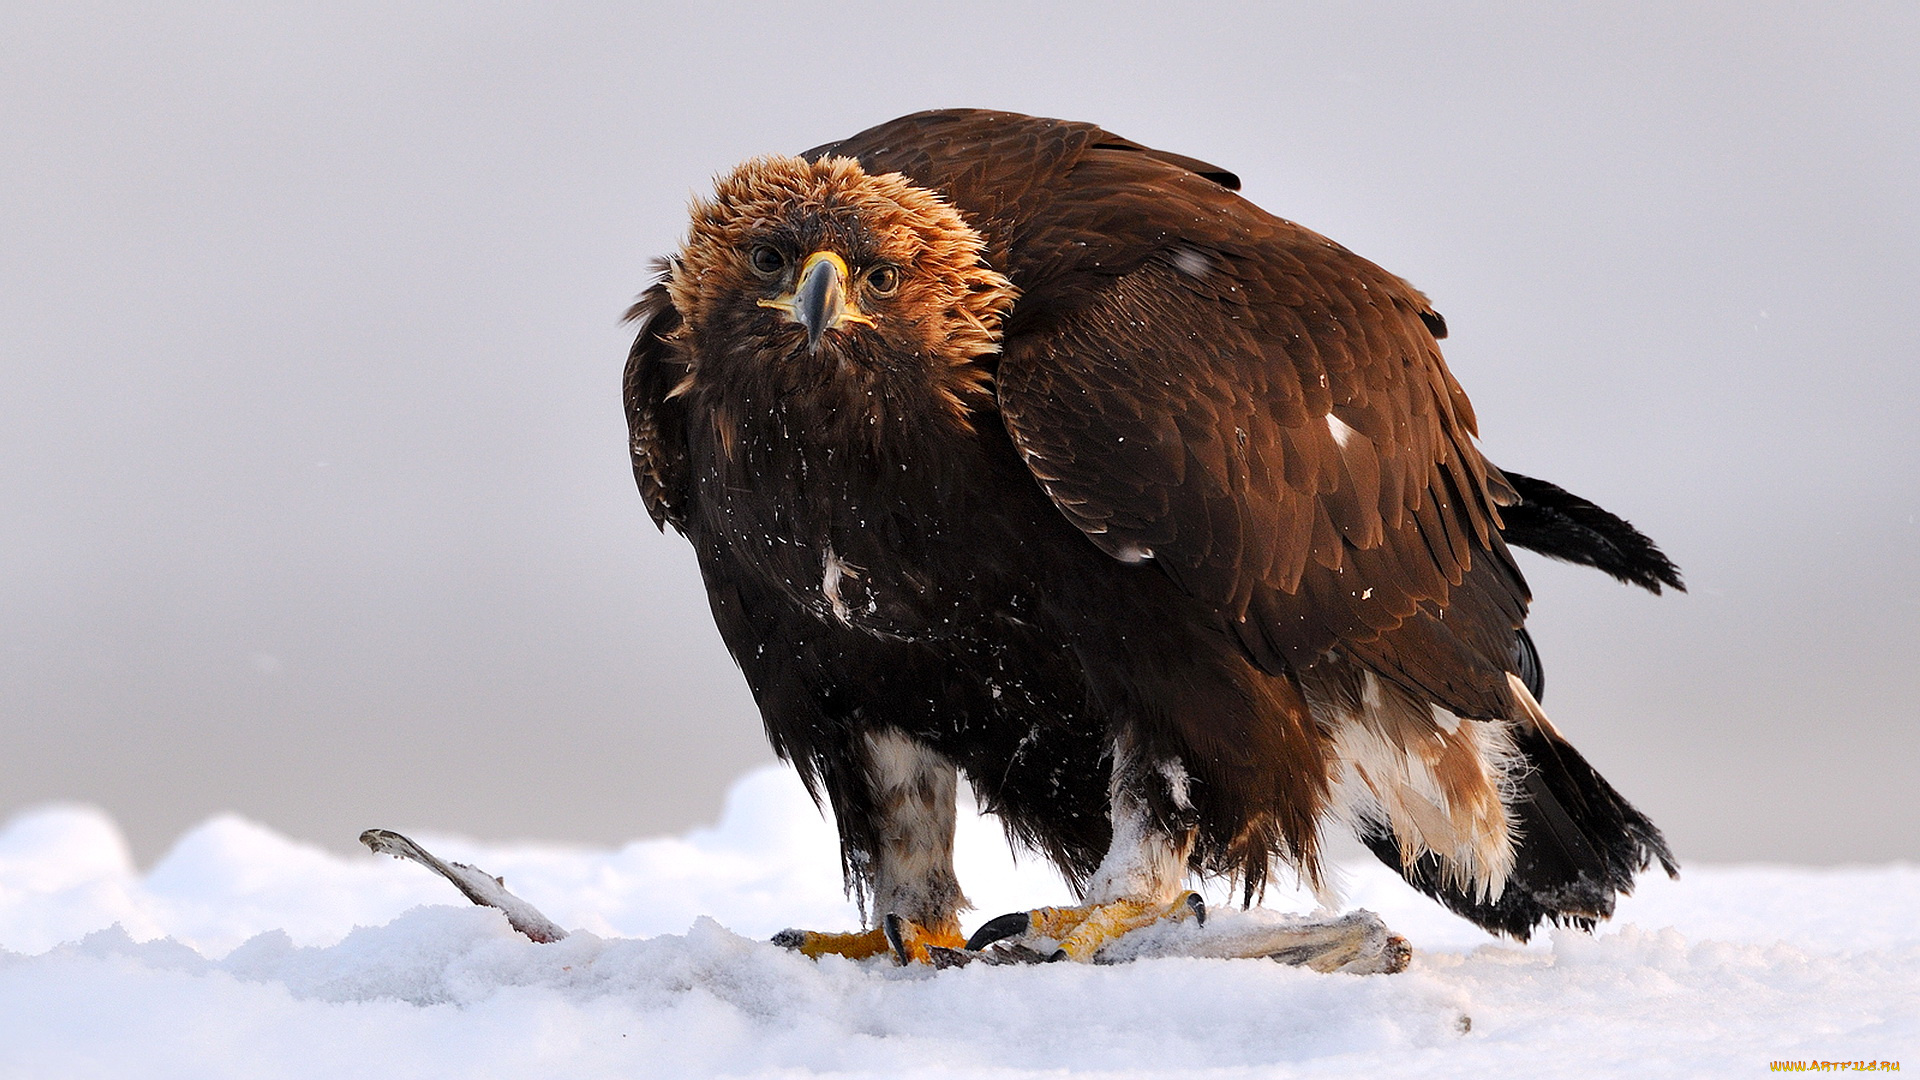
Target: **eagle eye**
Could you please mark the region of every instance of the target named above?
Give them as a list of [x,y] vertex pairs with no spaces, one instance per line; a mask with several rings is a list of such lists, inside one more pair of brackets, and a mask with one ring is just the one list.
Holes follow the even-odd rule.
[[786,266],[787,260],[784,254],[771,245],[762,244],[754,247],[749,254],[749,260],[752,267],[757,273],[770,276],[779,272]]
[[901,279],[901,271],[897,266],[882,264],[871,269],[866,276],[867,287],[875,296],[890,296],[898,289]]

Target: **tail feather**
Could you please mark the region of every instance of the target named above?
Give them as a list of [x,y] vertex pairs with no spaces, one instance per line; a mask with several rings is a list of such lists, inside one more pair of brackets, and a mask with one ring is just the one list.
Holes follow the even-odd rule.
[[1593,567],[1621,581],[1659,594],[1664,586],[1685,592],[1679,569],[1651,539],[1620,517],[1547,481],[1503,470],[1517,501],[1500,509],[1505,542],[1558,560]]
[[[1465,877],[1446,857],[1422,844],[1416,832],[1392,827],[1389,814],[1364,812],[1351,817],[1360,841],[1419,890],[1483,928],[1525,941],[1542,922],[1588,929],[1613,914],[1618,897],[1631,894],[1635,876],[1657,862],[1669,876],[1677,876],[1678,867],[1659,830],[1612,787],[1555,729],[1538,704],[1544,689],[1543,665],[1531,638],[1523,628],[1515,631],[1507,663],[1518,713],[1506,730],[1513,750],[1503,789],[1512,867],[1494,889]],[[1589,566],[1657,594],[1665,587],[1685,591],[1678,568],[1644,533],[1599,506],[1546,481],[1502,469],[1509,500],[1501,498],[1502,535],[1507,543],[1571,563]],[[1349,691],[1346,712],[1355,712],[1359,698]]]

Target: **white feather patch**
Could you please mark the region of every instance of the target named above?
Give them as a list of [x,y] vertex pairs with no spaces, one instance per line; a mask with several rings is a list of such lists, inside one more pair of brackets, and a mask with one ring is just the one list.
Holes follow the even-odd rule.
[[1331,412],[1325,418],[1327,426],[1338,447],[1344,450],[1359,433]]
[[843,625],[852,627],[851,613],[842,596],[842,584],[845,579],[859,580],[859,569],[841,559],[830,547],[825,554],[821,591],[834,617]]
[[1503,722],[1463,719],[1437,705],[1421,702],[1397,687],[1389,688],[1370,672],[1363,674],[1358,714],[1321,703],[1315,709],[1332,736],[1334,812],[1352,828],[1386,827],[1409,863],[1428,851],[1440,858],[1443,875],[1450,883],[1484,901],[1498,899],[1514,866],[1514,835],[1508,811],[1520,757]]
[[1182,247],[1174,251],[1171,256],[1174,266],[1182,273],[1194,279],[1204,278],[1212,269],[1212,261],[1203,253],[1191,248]]

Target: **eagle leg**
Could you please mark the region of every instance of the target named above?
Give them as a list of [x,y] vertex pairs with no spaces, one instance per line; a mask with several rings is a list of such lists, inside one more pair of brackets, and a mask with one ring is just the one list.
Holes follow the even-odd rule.
[[894,729],[865,732],[859,740],[861,766],[833,792],[835,814],[841,818],[844,845],[851,842],[851,886],[868,900],[877,925],[863,932],[827,933],[789,929],[775,936],[773,942],[812,957],[836,955],[858,960],[889,953],[901,964],[932,962],[933,950],[958,951],[964,944],[957,913],[967,904],[951,864],[956,813],[956,766],[923,743]]
[[1195,836],[1185,770],[1176,759],[1146,752],[1135,738],[1123,733],[1114,743],[1114,764],[1109,790],[1112,837],[1102,862],[1089,881],[1081,907],[1042,908],[992,919],[967,943],[975,950],[1017,936],[1030,949],[1033,942],[1051,943],[1051,950],[1039,950],[1049,960],[1093,961],[1105,948],[1131,932],[1149,926],[1193,920],[1197,926],[1206,922],[1203,898],[1183,887]]

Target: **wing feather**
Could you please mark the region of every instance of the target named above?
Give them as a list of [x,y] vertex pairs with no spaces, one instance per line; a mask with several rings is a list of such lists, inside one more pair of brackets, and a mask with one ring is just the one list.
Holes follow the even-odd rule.
[[1007,321],[996,377],[998,403],[1017,450],[1059,510],[1103,550],[1121,560],[1150,556],[1181,587],[1213,609],[1257,664],[1280,673],[1340,648],[1463,716],[1499,715],[1512,707],[1505,677],[1527,601],[1526,587],[1499,537],[1498,502],[1512,495],[1474,446],[1475,417],[1436,344],[1445,324],[1407,283],[1305,228],[1268,215],[1231,192],[1238,181],[1215,166],[1150,150],[1089,125],[977,112],[918,113],[809,153],[854,155],[871,171],[897,171],[947,196],[989,240],[987,256],[1022,292]]
[[629,425],[632,465],[641,496],[656,526],[663,530],[669,525],[684,533],[691,495],[685,432],[685,410],[674,398],[688,372],[669,338],[681,319],[671,303],[664,281],[649,288],[628,312],[627,320],[636,324],[637,332],[624,374],[624,399]]

